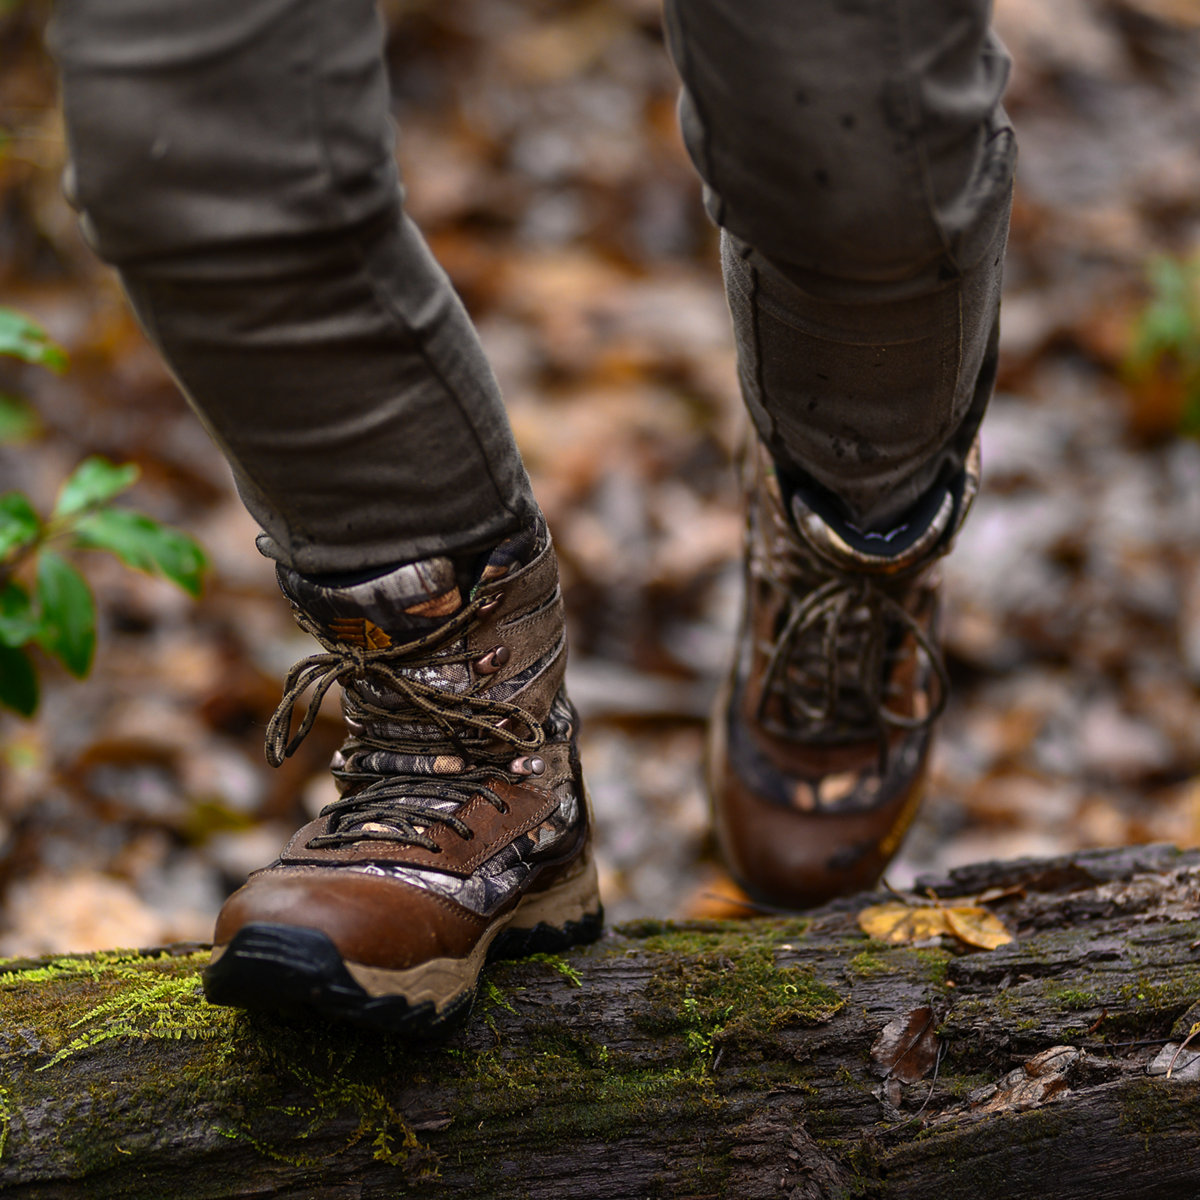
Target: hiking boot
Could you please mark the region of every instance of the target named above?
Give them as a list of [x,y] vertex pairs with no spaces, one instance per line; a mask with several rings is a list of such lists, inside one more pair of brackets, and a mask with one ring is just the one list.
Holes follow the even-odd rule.
[[932,726],[947,701],[947,678],[937,645],[937,600],[933,564],[948,550],[978,488],[978,444],[954,484],[926,496],[901,527],[887,534],[863,534],[816,507],[820,501],[794,493],[786,503],[774,464],[756,438],[744,468],[748,503],[745,596],[736,660],[720,697],[710,729],[708,777],[717,841],[733,876],[750,895],[772,907],[797,910],[873,886],[902,841],[922,798]]
[[[276,1010],[307,1010],[392,1031],[422,1032],[441,1027],[469,1008],[482,967],[491,959],[559,949],[598,937],[602,920],[590,843],[588,806],[575,743],[577,717],[563,690],[566,647],[555,554],[541,522],[493,550],[464,598],[450,558],[405,564],[375,578],[333,587],[279,566],[278,577],[300,625],[326,648],[293,667],[267,734],[268,759],[277,766],[308,733],[327,689],[340,681],[349,736],[332,763],[340,796],[290,840],[275,863],[255,873],[226,903],[218,918],[204,989],[212,1003]],[[290,737],[293,707],[311,684],[316,688],[298,732]]]

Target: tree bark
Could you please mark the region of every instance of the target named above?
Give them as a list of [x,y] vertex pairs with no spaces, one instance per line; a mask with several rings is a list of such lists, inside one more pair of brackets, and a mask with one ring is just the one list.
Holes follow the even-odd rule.
[[1200,1017],[1200,854],[1153,847],[968,868],[933,886],[942,898],[1012,888],[987,902],[1017,939],[989,952],[943,939],[917,948],[872,942],[856,925],[856,911],[881,897],[859,897],[804,916],[739,923],[632,923],[573,953],[492,966],[470,1020],[441,1044],[415,1044],[351,1030],[308,1026],[207,1007],[198,990],[199,946],[0,965],[0,1188],[13,1197],[302,1197],[313,1200],[408,1196],[601,1198],[918,1197],[1182,1198],[1200,1195],[1200,1058],[1181,1046]]

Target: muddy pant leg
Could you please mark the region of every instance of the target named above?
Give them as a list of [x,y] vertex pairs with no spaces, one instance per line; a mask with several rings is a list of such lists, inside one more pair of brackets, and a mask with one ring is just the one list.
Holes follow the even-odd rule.
[[402,208],[382,51],[383,33],[373,0],[305,3],[300,0],[59,0],[50,41],[60,65],[70,156],[68,183],[91,243],[118,271],[139,318],[230,462],[245,502],[265,531],[264,551],[307,574],[364,570],[435,554],[465,552],[493,544],[536,510],[495,382],[463,307]]
[[665,0],[668,41],[683,82],[681,118],[689,151],[703,179],[709,212],[721,227],[726,286],[734,322],[742,390],[757,429],[786,475],[831,492],[851,520],[863,527],[885,528],[930,488],[956,474],[975,433],[994,383],[1001,269],[1008,223],[1016,143],[999,101],[1008,73],[1008,57],[989,30],[989,0]]

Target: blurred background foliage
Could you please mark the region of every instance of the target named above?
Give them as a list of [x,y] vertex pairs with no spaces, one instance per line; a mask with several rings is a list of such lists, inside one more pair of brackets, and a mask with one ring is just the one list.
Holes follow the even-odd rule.
[[[1200,249],[1200,10],[1188,0],[996,0],[997,24],[1016,61],[1007,104],[1021,140],[1021,162],[1006,277],[1002,380],[984,431],[985,493],[947,568],[946,638],[956,694],[938,745],[928,805],[891,877],[898,885],[957,861],[1147,839],[1200,844],[1200,445],[1196,440],[1200,333],[1195,266]],[[408,204],[476,317],[562,555],[572,634],[572,691],[585,716],[585,760],[597,809],[604,888],[614,916],[739,910],[708,850],[701,773],[703,724],[736,621],[740,513],[731,468],[743,427],[712,232],[675,127],[675,81],[662,49],[657,0],[386,0],[390,62]],[[29,401],[1,408],[0,492],[19,492],[45,513],[78,463],[94,455],[139,469],[127,499],[151,520],[184,528],[206,548],[213,568],[200,604],[163,580],[91,555],[86,574],[98,600],[95,667],[82,683],[47,662],[36,720],[0,713],[0,954],[207,937],[218,902],[330,796],[325,764],[341,733],[331,714],[280,772],[265,768],[260,742],[286,668],[309,649],[291,624],[221,461],[139,334],[108,272],[87,252],[58,187],[64,152],[40,0],[0,3],[0,305],[35,320],[71,357],[64,373],[0,357],[0,393]]]
[[1164,433],[1176,431],[1195,437],[1200,435],[1200,256],[1181,260],[1160,254],[1151,260],[1147,271],[1150,293],[1146,305],[1135,321],[1125,362],[1125,377],[1139,410],[1151,409],[1163,412]]

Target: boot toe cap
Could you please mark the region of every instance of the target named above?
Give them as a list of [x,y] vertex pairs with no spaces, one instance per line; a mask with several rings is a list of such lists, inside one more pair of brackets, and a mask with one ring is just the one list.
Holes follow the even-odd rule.
[[487,921],[435,892],[391,878],[352,870],[297,867],[269,869],[254,876],[227,900],[218,917],[213,941],[217,948],[228,944],[242,927],[259,923],[281,925],[318,931],[329,938],[344,960],[389,970],[402,970],[436,958],[461,958],[471,953]]
[[[857,771],[851,768],[855,752],[814,752],[808,770],[801,770],[795,760],[803,756],[793,748],[785,766],[726,714],[713,723],[724,732],[711,740],[708,773],[714,827],[720,851],[737,882],[752,896],[778,908],[803,909],[873,887],[898,848],[923,798],[929,740],[927,733],[908,738],[905,750],[884,773],[860,761]],[[842,794],[832,796],[835,780]]]

